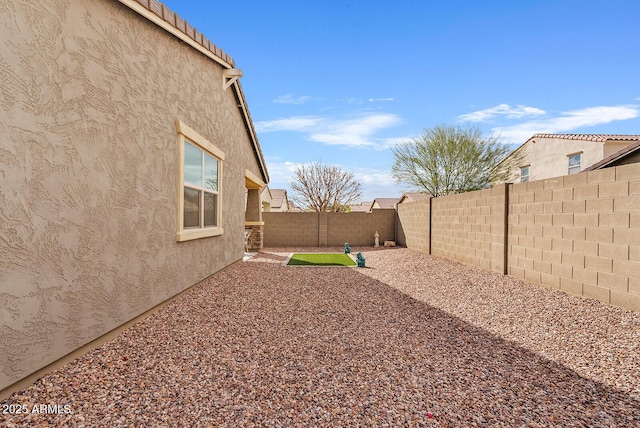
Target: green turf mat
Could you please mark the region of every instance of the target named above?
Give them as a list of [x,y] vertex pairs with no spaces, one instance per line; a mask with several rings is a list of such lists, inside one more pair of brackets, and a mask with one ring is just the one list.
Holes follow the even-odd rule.
[[317,253],[307,254],[296,253],[291,258],[287,265],[308,266],[355,266],[356,264],[354,260],[346,254],[321,254]]

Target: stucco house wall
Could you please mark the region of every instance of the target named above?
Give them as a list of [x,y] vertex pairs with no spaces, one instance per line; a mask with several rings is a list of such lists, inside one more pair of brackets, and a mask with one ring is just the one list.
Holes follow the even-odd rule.
[[[245,178],[248,173],[269,181],[238,103],[239,85],[223,90],[223,66],[117,0],[9,0],[3,4],[0,20],[4,35],[0,50],[0,241],[0,390],[159,304],[242,257],[245,216]],[[176,121],[180,120],[225,153],[220,196],[222,235],[177,243],[180,157]]]
[[271,207],[271,212],[289,212],[289,201],[286,189],[271,189],[272,200]]

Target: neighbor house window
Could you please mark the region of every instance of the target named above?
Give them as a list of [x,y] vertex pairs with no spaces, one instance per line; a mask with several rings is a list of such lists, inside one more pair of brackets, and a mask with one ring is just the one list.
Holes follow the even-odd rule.
[[529,166],[525,166],[520,168],[520,176],[521,182],[528,182],[529,180]]
[[574,154],[568,155],[568,173],[569,175],[579,173],[581,169],[581,153],[578,153]]
[[224,232],[221,226],[221,182],[224,153],[214,145],[182,122],[178,120],[177,125],[179,138],[180,158],[179,213],[177,240],[182,241],[220,235]]

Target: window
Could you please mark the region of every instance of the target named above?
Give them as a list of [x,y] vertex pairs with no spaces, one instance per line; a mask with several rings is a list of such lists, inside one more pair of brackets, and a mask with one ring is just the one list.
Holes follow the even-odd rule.
[[177,126],[179,138],[180,158],[179,214],[177,240],[182,241],[220,235],[224,232],[221,226],[221,182],[224,153],[207,140],[180,121],[178,121]]
[[520,168],[520,176],[521,182],[528,182],[529,180],[529,166],[525,166]]
[[201,228],[218,226],[217,212],[218,188],[218,159],[195,146],[190,141],[184,140],[184,207],[183,228]]
[[579,173],[581,169],[581,153],[572,154],[568,155],[568,173],[569,175]]

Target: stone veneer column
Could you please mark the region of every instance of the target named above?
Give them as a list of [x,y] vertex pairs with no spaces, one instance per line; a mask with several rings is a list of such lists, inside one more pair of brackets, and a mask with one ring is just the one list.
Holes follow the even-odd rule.
[[258,251],[263,248],[263,239],[264,223],[262,220],[262,214],[260,193],[262,189],[248,189],[247,202],[247,206],[245,216],[245,229],[251,229],[252,231],[248,241],[247,249],[250,251]]

